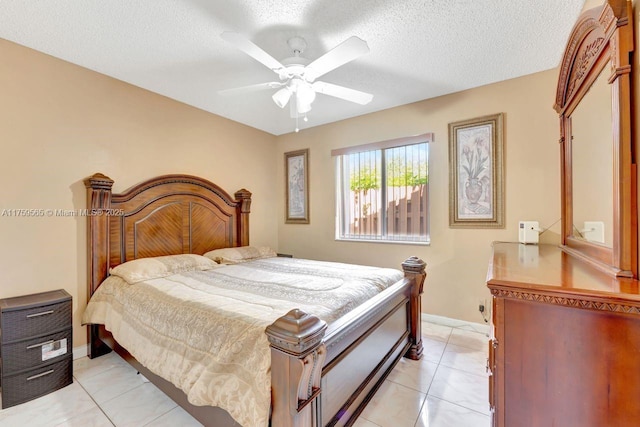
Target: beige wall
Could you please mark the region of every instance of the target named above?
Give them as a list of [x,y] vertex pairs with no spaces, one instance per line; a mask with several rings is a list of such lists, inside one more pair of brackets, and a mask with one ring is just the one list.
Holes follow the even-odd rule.
[[[85,207],[85,190],[82,180],[95,172],[103,172],[115,180],[114,191],[121,191],[147,178],[166,173],[187,173],[207,178],[232,193],[243,187],[253,192],[251,227],[252,243],[277,247],[277,218],[269,213],[277,210],[275,163],[276,137],[208,113],[6,41],[0,40],[0,183],[0,210],[25,208],[44,209],[77,209]],[[0,217],[0,298],[60,288],[66,289],[74,298],[74,348],[86,342],[86,333],[79,320],[86,302],[86,223],[84,218]]]
[[[552,107],[558,71],[552,70],[363,116],[278,137],[279,211],[279,250],[299,257],[367,264],[399,268],[402,260],[416,254],[428,263],[428,273],[422,310],[432,314],[473,321],[483,321],[477,309],[479,301],[490,298],[485,282],[491,241],[518,241],[518,220],[537,220],[541,227],[555,226],[540,237],[543,242],[558,242],[560,212],[558,118]],[[435,141],[430,147],[430,209],[431,246],[426,246],[335,241],[334,163],[330,154],[331,149],[418,134],[434,131]],[[448,123],[500,112],[505,113],[504,141],[505,165],[506,229],[449,229]],[[284,225],[284,203],[283,152],[310,147],[310,225]]]

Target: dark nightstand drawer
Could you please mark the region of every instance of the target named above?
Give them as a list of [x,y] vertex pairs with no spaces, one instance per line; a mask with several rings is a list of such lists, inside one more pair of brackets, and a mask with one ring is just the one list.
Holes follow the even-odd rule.
[[[38,298],[30,297],[5,298],[2,308],[2,315],[0,320],[1,336],[2,343],[7,343],[16,340],[44,335],[70,327],[72,311],[71,297],[65,291],[55,291],[41,294],[43,299],[51,294],[60,293],[60,297],[52,304],[37,304]],[[19,306],[24,302],[32,304]]]
[[2,384],[2,407],[5,408],[19,404],[47,394],[53,391],[66,386],[72,383],[72,357],[69,353],[64,360],[37,368],[24,373],[4,377]]
[[[3,345],[1,354],[3,374],[5,376],[27,369],[33,368],[43,364],[48,364],[64,358],[72,354],[72,330],[68,329],[65,331],[26,340]],[[60,340],[66,340],[66,343],[62,341]]]
[[16,297],[0,299],[0,378],[2,389],[2,408],[13,406],[47,394],[72,383],[72,298],[64,289]]

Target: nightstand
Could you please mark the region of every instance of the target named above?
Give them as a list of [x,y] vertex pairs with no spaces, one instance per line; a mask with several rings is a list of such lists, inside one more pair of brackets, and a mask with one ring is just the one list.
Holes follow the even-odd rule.
[[72,383],[72,298],[65,290],[47,292],[11,298],[0,299],[0,378],[2,390],[2,408],[13,406],[42,396]]

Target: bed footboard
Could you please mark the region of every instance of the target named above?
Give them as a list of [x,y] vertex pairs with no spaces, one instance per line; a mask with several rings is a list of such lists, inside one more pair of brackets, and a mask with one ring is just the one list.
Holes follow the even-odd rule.
[[327,327],[325,322],[298,309],[294,309],[267,327],[266,331],[271,349],[272,403],[271,425],[279,427],[311,427],[315,403],[320,391],[321,374],[326,354],[326,348],[322,341]]
[[325,322],[300,310],[293,310],[267,327],[266,331],[271,349],[272,408],[271,427],[310,427],[351,425],[389,373],[402,356],[415,360],[420,359],[423,351],[421,332],[421,296],[426,275],[425,271],[426,263],[416,257],[410,257],[402,265],[406,277],[377,296],[336,321],[328,329]]

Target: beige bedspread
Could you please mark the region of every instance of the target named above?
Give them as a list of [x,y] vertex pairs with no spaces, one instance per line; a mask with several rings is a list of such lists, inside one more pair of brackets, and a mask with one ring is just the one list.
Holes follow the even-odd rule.
[[193,271],[132,284],[114,276],[109,277],[94,294],[84,314],[83,323],[104,324],[118,342],[151,371],[163,377],[184,391],[192,404],[220,406],[244,427],[268,426],[270,404],[270,352],[264,328],[293,308],[298,308],[331,322],[402,278],[402,273],[396,270],[286,258],[269,258],[233,265],[228,265],[207,271]]

